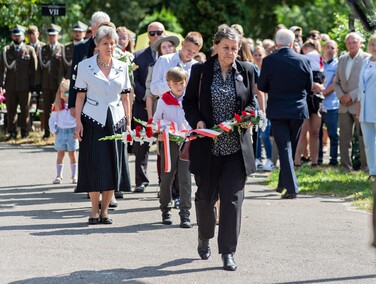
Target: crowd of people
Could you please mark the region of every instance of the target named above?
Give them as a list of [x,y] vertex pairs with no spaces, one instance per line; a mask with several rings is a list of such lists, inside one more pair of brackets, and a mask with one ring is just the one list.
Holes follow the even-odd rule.
[[[233,271],[238,269],[233,257],[236,251],[241,222],[241,210],[247,176],[257,171],[270,171],[275,169],[279,155],[279,179],[276,191],[282,194],[282,199],[296,199],[299,188],[295,170],[304,161],[311,161],[311,167],[317,167],[323,163],[323,153],[329,142],[330,166],[341,164],[342,169],[348,171],[353,168],[351,153],[353,136],[356,130],[359,143],[362,170],[369,172],[371,180],[376,178],[376,118],[371,105],[375,102],[376,36],[369,38],[368,53],[362,51],[363,37],[352,31],[345,38],[347,52],[338,59],[338,44],[327,35],[314,30],[309,32],[304,42],[302,27],[277,25],[274,39],[256,40],[245,38],[242,25],[220,25],[214,35],[212,48],[207,56],[200,51],[203,45],[203,38],[198,31],[190,31],[181,42],[177,36],[166,34],[164,25],[157,21],[147,26],[148,48],[134,52],[134,42],[126,26],[115,27],[106,13],[99,11],[92,15],[90,28],[78,21],[72,28],[72,42],[64,45],[59,42],[60,27],[54,24],[48,27],[46,44],[39,41],[39,29],[33,25],[27,28],[17,25],[11,30],[12,44],[5,47],[0,57],[0,86],[6,90],[7,123],[8,139],[18,139],[17,122],[21,129],[21,138],[28,138],[33,119],[29,111],[31,93],[36,94],[39,107],[43,110],[41,120],[45,140],[54,135],[57,155],[55,184],[61,184],[65,151],[70,156],[71,182],[77,185],[74,192],[88,192],[92,204],[88,224],[112,224],[113,220],[108,214],[108,207],[118,207],[116,199],[131,191],[132,186],[128,162],[128,150],[135,155],[134,193],[144,192],[149,184],[148,169],[149,144],[135,141],[131,148],[120,140],[98,141],[103,137],[130,131],[140,125],[135,119],[157,123],[173,122],[175,130],[207,129],[233,118],[235,113],[266,111],[267,123],[265,129],[258,129],[250,123],[239,130],[218,136],[215,141],[209,137],[195,139],[183,146],[189,146],[189,160],[179,158],[183,148],[175,141],[166,141],[160,134],[157,144],[157,161],[160,207],[163,225],[172,225],[171,208],[179,208],[180,228],[191,228],[191,173],[197,185],[195,201],[198,230],[198,254],[203,260],[211,257],[209,240],[214,237],[215,227],[219,223],[218,244],[224,269]],[[79,148],[78,162],[75,154]],[[23,41],[26,32],[28,42]],[[166,150],[170,154],[166,161]]]

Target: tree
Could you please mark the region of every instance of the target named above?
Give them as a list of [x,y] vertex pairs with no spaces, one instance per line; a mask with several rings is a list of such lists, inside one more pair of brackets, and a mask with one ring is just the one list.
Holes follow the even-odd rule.
[[294,4],[292,5],[282,4],[274,6],[274,11],[276,15],[277,21],[284,24],[288,27],[295,25],[302,27],[305,34],[312,30],[319,30],[320,32],[327,33],[335,27],[335,19],[334,12],[338,15],[348,16],[350,10],[346,4],[346,0],[314,0],[301,5]]
[[[46,37],[46,30],[52,21],[51,17],[41,15],[41,4],[47,2],[42,0],[4,0],[0,6],[0,18],[2,19],[0,23],[0,46],[3,46],[11,41],[9,30],[14,27],[15,23],[27,27],[30,25],[37,25],[40,30],[42,37]],[[62,27],[62,34],[61,42],[66,42],[70,40],[70,32],[72,24],[79,20],[88,22],[83,16],[82,12],[88,0],[55,0],[54,4],[66,4],[66,16],[55,17],[55,23]]]
[[185,34],[191,31],[198,31],[202,34],[204,41],[203,51],[207,53],[212,45],[213,37],[219,25],[225,23],[229,25],[237,23],[242,24],[247,17],[248,13],[247,14],[248,9],[245,5],[245,0],[206,0],[208,1],[200,0],[196,1],[182,0],[177,11],[175,11],[178,18],[184,30],[184,34]]

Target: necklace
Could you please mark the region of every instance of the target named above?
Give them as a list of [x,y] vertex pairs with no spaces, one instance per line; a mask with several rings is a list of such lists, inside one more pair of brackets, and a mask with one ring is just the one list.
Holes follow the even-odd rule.
[[99,58],[99,55],[97,58],[97,62],[102,66],[106,68],[110,68],[112,64],[112,60],[111,62],[107,64],[102,62]]

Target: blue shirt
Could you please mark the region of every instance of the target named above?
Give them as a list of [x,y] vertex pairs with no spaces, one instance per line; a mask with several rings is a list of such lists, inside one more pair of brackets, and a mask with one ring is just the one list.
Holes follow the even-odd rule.
[[[328,62],[324,62],[324,73],[323,71],[325,78],[325,88],[329,87],[333,82],[334,76],[335,76],[338,65],[338,61],[335,57],[334,59]],[[334,110],[339,108],[339,101],[337,97],[335,92],[334,91],[328,96],[324,98],[323,105],[324,109],[329,110]]]

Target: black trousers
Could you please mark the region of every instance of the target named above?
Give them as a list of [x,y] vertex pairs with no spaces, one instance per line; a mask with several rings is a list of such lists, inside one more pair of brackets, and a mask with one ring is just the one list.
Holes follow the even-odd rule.
[[244,196],[244,188],[247,176],[246,175],[243,157],[240,151],[231,155],[218,157],[212,156],[211,161],[210,176],[204,176],[195,175],[196,183],[198,187],[195,197],[195,202],[198,227],[198,235],[201,240],[207,240],[213,238],[216,224],[215,204],[219,196],[220,202],[219,231],[218,236],[218,246],[220,254],[235,253],[241,226],[241,209]]
[[136,186],[144,185],[148,185],[149,181],[147,173],[147,169],[149,152],[149,144],[147,143],[142,144],[142,145],[138,142],[134,142],[133,147],[133,151],[135,155],[135,180]]
[[279,175],[278,186],[285,188],[289,193],[298,193],[298,184],[295,172],[294,165],[294,158],[298,141],[304,119],[272,119],[271,122],[273,133],[274,138],[277,145],[280,163],[280,170]]

